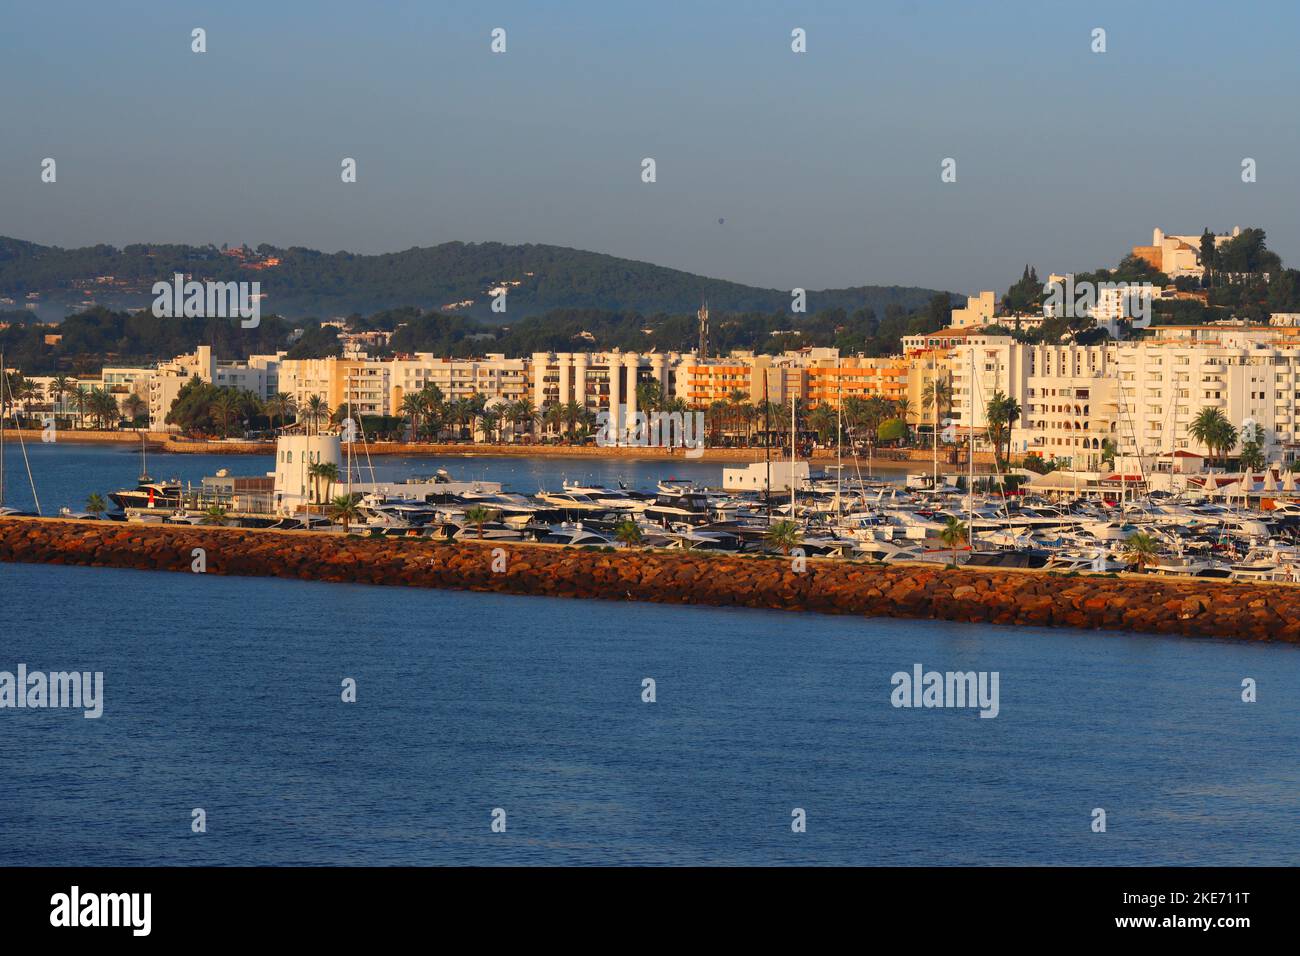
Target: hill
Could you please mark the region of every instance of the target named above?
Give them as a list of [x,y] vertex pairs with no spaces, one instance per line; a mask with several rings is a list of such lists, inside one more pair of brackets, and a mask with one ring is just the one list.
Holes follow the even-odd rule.
[[[106,245],[67,249],[0,237],[0,297],[14,300],[0,309],[19,307],[31,300],[48,321],[93,304],[122,309],[138,309],[150,305],[152,285],[182,271],[204,281],[259,281],[266,296],[262,310],[291,318],[344,316],[412,305],[498,324],[504,317],[491,311],[492,289],[507,287],[508,316],[512,322],[556,309],[596,309],[647,314],[692,312],[705,300],[715,313],[789,311],[790,290],[762,289],[609,255],[550,245],[452,242],[378,255],[322,252],[301,247],[218,248],[213,246],[131,244],[120,249]],[[909,311],[924,307],[936,290],[898,286],[859,286],[845,289],[808,290],[807,311],[872,309],[881,314],[891,305]]]

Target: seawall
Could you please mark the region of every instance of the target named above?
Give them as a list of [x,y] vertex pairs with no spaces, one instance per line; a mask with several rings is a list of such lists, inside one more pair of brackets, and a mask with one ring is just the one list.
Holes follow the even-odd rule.
[[1300,586],[1193,579],[1053,575],[1041,572],[954,569],[927,565],[883,565],[808,558],[806,571],[794,572],[790,559],[664,551],[593,551],[497,542],[440,543],[421,539],[374,538],[316,533],[40,519],[0,518],[0,561],[114,567],[192,573],[193,549],[204,549],[207,573],[487,591],[530,595],[812,611],[825,613],[1118,630],[1300,644]]

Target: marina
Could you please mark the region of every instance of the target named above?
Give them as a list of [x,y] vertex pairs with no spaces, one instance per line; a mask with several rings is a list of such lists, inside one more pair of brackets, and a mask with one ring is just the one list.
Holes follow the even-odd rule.
[[[980,474],[913,474],[898,482],[864,476],[856,463],[810,472],[807,461],[781,462],[770,495],[743,478],[764,475],[765,462],[719,472],[700,465],[691,479],[664,473],[663,465],[615,463],[622,474],[608,481],[552,473],[539,477],[533,493],[489,477],[461,479],[439,463],[416,463],[405,476],[366,460],[364,448],[351,449],[334,434],[281,436],[272,468],[261,474],[233,475],[226,466],[191,480],[151,478],[144,451],[137,484],[107,494],[115,506],[98,516],[67,504],[57,511],[65,516],[157,524],[201,524],[444,539],[475,538],[621,548],[632,546],[744,552],[789,552],[892,563],[919,562],[1093,573],[1140,571],[1148,574],[1300,582],[1300,500],[1292,473],[1278,468],[1255,475],[1202,474],[1185,478],[1177,492],[1156,487],[1159,476],[1120,483],[1093,475],[1011,473],[1002,477]],[[788,531],[777,540],[772,527],[786,525]],[[37,513],[9,507],[1,513]]]

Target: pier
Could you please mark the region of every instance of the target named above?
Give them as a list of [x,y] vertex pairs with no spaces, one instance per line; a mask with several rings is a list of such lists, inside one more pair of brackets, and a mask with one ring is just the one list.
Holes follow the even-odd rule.
[[202,549],[204,573],[469,590],[541,596],[723,606],[1013,625],[1050,626],[1300,644],[1300,585],[1128,575],[1061,574],[1037,571],[808,559],[802,565],[783,557],[637,549],[580,549],[496,541],[455,541],[195,526],[144,525],[33,518],[1,518],[0,562],[42,563],[195,573],[195,549]]

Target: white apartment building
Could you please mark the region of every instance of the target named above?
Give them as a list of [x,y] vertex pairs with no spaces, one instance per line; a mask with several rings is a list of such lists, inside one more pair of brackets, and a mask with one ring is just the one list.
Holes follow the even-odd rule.
[[1099,470],[1106,440],[1116,440],[1115,375],[1112,364],[1115,349],[1107,347],[1086,347],[1071,345],[1028,346],[1028,374],[1025,398],[1019,401],[1022,408],[1021,419],[1012,434],[1013,452],[1066,461],[1077,470]]
[[683,357],[678,353],[626,353],[614,350],[609,352],[533,353],[531,366],[533,401],[538,410],[554,404],[576,403],[585,409],[609,412],[610,434],[619,435],[638,410],[637,386],[647,382],[655,382],[663,399],[675,394],[675,373]]
[[[137,384],[134,389],[147,394],[151,430],[171,430],[164,420],[181,390],[190,378],[196,376],[202,380],[223,387],[231,387],[249,391],[264,401],[279,391],[280,365],[285,353],[251,356],[247,362],[216,361],[210,346],[198,346],[195,352],[177,357],[148,372],[147,387]],[[128,377],[133,370],[105,370],[119,372]],[[105,388],[110,384],[106,376]]]
[[1263,429],[1266,458],[1291,460],[1300,442],[1297,412],[1300,407],[1300,346],[1293,341],[1263,340],[1259,330],[1219,330],[1215,337],[1203,334],[1094,346],[1023,346],[1006,337],[990,337],[953,348],[954,420],[961,426],[987,427],[983,404],[999,389],[1021,405],[1021,418],[1012,432],[1012,452],[1068,460],[1077,468],[1098,468],[1103,444],[1108,438],[1116,443],[1119,455],[1148,457],[1181,451],[1205,454],[1209,451],[1189,434],[1190,426],[1204,408],[1217,408],[1238,431],[1252,424]]
[[170,430],[173,426],[166,425],[165,420],[181,389],[193,375],[209,383],[214,380],[217,364],[210,346],[199,346],[194,353],[180,356],[158,366],[149,376],[148,393],[150,428],[155,431]]
[[967,305],[963,308],[953,308],[949,328],[955,329],[980,328],[994,324],[994,316],[996,308],[996,297],[993,291],[986,290],[980,292],[978,296],[967,296]]
[[437,386],[445,402],[466,399],[476,395],[512,402],[517,402],[532,397],[529,385],[529,362],[525,359],[509,359],[497,352],[478,358],[460,359],[435,356],[431,353],[417,353],[412,356],[400,356],[390,362],[390,414],[398,415],[405,395],[418,392],[429,385]]

